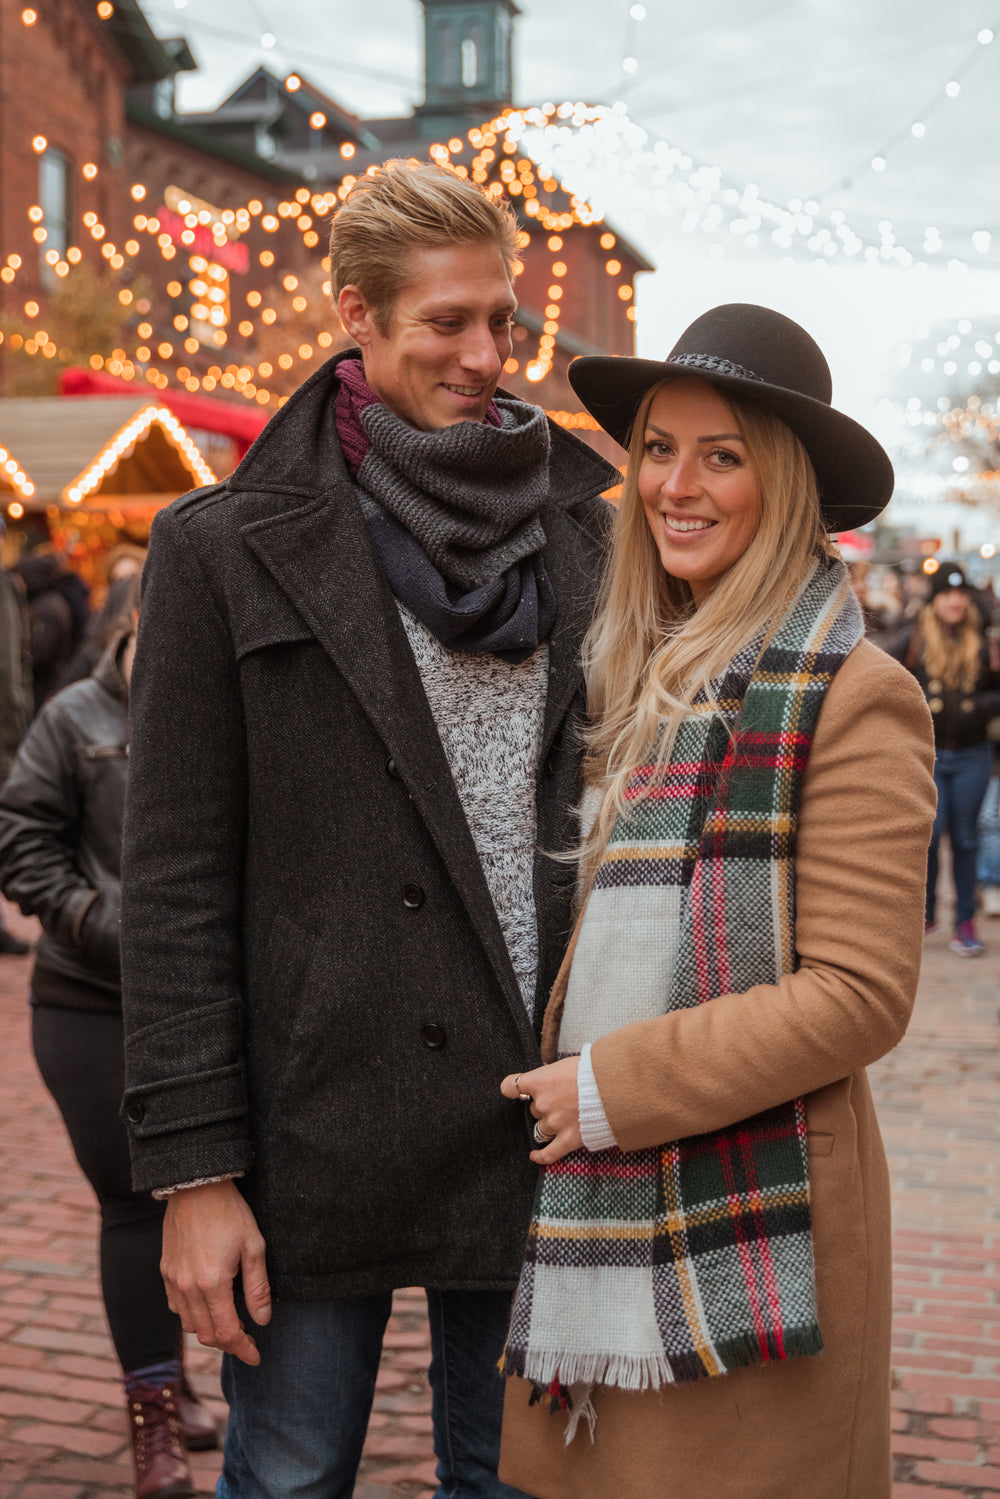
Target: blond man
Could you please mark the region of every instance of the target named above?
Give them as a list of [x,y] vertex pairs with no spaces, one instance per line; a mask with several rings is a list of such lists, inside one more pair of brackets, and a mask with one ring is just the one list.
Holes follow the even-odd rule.
[[224,1383],[232,1411],[220,1499],[335,1499],[352,1494],[393,1289],[427,1287],[440,1495],[511,1496],[495,1477],[502,1391],[497,1369],[533,1195],[529,1124],[499,1096],[499,1078],[538,1065],[537,1024],[570,927],[570,892],[563,867],[540,853],[569,845],[579,784],[580,647],[601,566],[609,468],[586,447],[498,387],[515,320],[516,225],[508,211],[448,170],[396,162],[360,178],[334,222],[330,254],[336,308],[358,347],[332,360],[295,394],[228,481],[179,500],[154,525],[133,683],[133,759],[126,834],[123,947],[128,1042],[127,1115],[137,1186],[168,1195],[163,1266],[172,1305],[203,1343],[225,1350]]

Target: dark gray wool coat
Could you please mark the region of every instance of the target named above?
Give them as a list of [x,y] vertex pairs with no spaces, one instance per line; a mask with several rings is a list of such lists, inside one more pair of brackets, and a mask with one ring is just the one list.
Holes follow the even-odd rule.
[[[309,1301],[421,1283],[442,1288],[503,1288],[517,1281],[535,1180],[524,1108],[500,1098],[500,1078],[540,1061],[494,908],[394,600],[374,559],[333,427],[334,360],[300,388],[227,481],[183,498],[156,517],[147,567],[132,693],[132,757],[124,839],[122,946],[127,1058],[126,1117],[138,1190],[236,1171],[268,1244],[268,1263],[275,1294]],[[618,477],[590,448],[553,426],[550,493],[540,512],[547,538],[544,560],[558,598],[538,782],[539,848],[567,847],[579,788],[580,649],[600,572],[610,509],[599,494]],[[552,985],[570,928],[571,871],[539,854],[535,870],[541,1001]]]

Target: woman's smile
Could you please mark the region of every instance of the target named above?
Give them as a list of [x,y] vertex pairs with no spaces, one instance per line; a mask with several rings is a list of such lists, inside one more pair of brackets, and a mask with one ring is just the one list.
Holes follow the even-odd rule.
[[680,535],[694,535],[708,530],[716,524],[715,520],[677,517],[664,513],[663,520],[666,528],[673,533]]

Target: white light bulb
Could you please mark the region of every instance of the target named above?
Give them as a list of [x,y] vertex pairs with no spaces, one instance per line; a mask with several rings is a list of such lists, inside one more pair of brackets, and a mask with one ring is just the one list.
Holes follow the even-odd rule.
[[276,43],[276,38],[272,32],[264,32],[260,38],[260,43],[263,48],[270,49],[274,47]]
[[958,96],[961,90],[961,84],[955,80],[950,80],[945,87],[945,92],[948,98],[954,98]]

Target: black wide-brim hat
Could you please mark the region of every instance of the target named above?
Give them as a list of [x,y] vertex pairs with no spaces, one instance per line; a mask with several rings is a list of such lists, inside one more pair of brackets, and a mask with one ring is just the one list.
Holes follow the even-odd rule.
[[776,311],[752,304],[726,304],[710,310],[690,325],[665,360],[598,356],[577,358],[569,367],[569,383],[602,428],[625,448],[641,398],[651,387],[672,376],[696,376],[710,384],[771,409],[799,437],[812,462],[818,485],[822,517],[830,532],[849,530],[872,521],[888,504],[894,485],[893,465],[884,449],[863,426],[831,407],[832,381],[828,363],[815,341],[800,325]]

